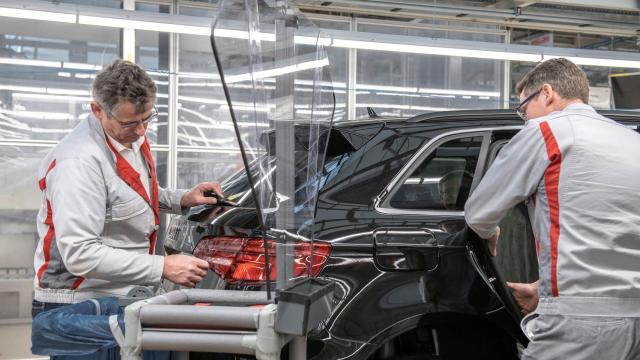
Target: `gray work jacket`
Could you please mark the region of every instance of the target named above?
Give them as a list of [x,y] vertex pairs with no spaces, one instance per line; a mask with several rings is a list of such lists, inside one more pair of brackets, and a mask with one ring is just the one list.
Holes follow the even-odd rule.
[[[40,209],[37,218],[37,226],[39,238],[34,260],[35,273],[34,286],[34,299],[42,302],[73,303],[101,296],[123,296],[136,285],[157,286],[161,280],[164,262],[162,256],[153,254],[153,233],[157,231],[156,217],[151,202],[146,200],[123,179],[122,166],[116,166],[117,158],[106,142],[105,135],[100,123],[95,117],[91,116],[77,126],[46,156],[41,165],[38,178],[42,192]],[[159,209],[177,213],[181,211],[180,200],[185,191],[159,189]]]
[[640,160],[640,134],[599,114],[590,106],[583,104],[571,104],[562,111],[527,121],[524,127],[502,150],[466,204],[465,217],[468,225],[484,239],[493,235],[499,222],[510,208],[524,200],[527,204],[538,251],[540,285],[539,289],[540,301],[537,312],[562,314],[640,316]]

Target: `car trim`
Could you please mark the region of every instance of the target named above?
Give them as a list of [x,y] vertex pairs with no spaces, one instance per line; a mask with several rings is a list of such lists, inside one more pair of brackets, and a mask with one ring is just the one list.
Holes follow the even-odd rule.
[[483,137],[483,143],[480,151],[478,163],[474,176],[474,180],[472,184],[471,193],[475,188],[483,173],[489,146],[488,138],[493,131],[504,130],[518,130],[523,129],[524,125],[515,126],[511,125],[458,130],[443,133],[433,138],[420,148],[384,189],[374,198],[373,206],[375,211],[382,214],[395,215],[419,215],[464,217],[464,211],[446,210],[399,209],[391,207],[388,203],[389,198],[397,191],[398,185],[417,164],[444,142],[453,138],[457,138],[463,135],[477,134]]

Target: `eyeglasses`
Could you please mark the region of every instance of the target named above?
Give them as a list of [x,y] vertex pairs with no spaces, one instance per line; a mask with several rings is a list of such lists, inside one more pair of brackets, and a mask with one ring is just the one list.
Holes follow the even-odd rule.
[[515,110],[519,117],[520,116],[524,121],[528,120],[528,117],[527,117],[525,105],[537,96],[542,90],[543,89],[539,89],[539,90],[535,92],[530,95],[517,106]]
[[125,129],[133,129],[137,128],[140,124],[146,127],[150,122],[155,120],[158,118],[158,114],[157,110],[154,106],[150,115],[144,119],[135,121],[122,121],[113,115],[111,111],[107,111],[107,116],[116,120],[121,127]]

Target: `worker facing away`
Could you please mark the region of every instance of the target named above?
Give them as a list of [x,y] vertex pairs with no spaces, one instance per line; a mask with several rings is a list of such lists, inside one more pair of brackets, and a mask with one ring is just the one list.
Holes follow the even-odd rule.
[[145,134],[149,124],[158,118],[154,103],[156,96],[156,85],[145,71],[133,63],[117,60],[97,75],[93,83],[93,98],[89,117],[76,126],[45,158],[39,171],[39,186],[42,193],[40,209],[37,218],[37,228],[40,239],[35,254],[35,284],[33,314],[63,305],[103,296],[123,297],[135,286],[157,287],[163,278],[184,286],[193,287],[208,273],[208,262],[193,257],[182,255],[161,256],[155,254],[160,211],[178,213],[191,206],[216,203],[216,198],[204,195],[212,191],[222,197],[221,187],[217,182],[202,183],[189,190],[167,190],[159,187],[155,163]]
[[523,201],[527,204],[538,251],[539,281],[532,284],[509,284],[524,313],[534,311],[523,319],[523,329],[531,340],[522,359],[640,359],[640,338],[634,336],[640,329],[640,277],[638,273],[640,258],[640,164],[637,159],[640,149],[640,134],[599,114],[588,104],[589,85],[585,73],[569,60],[559,58],[545,61],[529,72],[517,86],[521,102],[517,110],[526,122],[523,129],[503,148],[466,204],[465,215],[468,225],[489,243],[490,250],[494,254],[499,235],[498,223],[512,207]]

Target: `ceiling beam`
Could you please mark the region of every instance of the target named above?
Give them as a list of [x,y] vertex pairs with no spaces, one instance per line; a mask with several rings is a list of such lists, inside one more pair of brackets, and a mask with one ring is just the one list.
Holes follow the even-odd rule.
[[535,0],[536,3],[540,3],[576,7],[594,9],[617,10],[637,12],[640,11],[640,2],[637,0],[609,0],[605,1],[599,0]]
[[[302,11],[345,13],[363,16],[371,16],[404,19],[434,19],[462,21],[487,24],[512,28],[530,29],[616,36],[635,36],[639,34],[640,24],[637,16],[624,15],[606,16],[599,14],[560,13],[549,9],[524,8],[520,7],[518,12],[511,9],[489,8],[482,6],[468,6],[426,2],[419,2],[408,0],[393,1],[377,0],[336,0],[329,2],[323,2],[316,0],[299,0],[295,3]],[[514,0],[514,3],[523,6],[530,4],[530,1]]]

